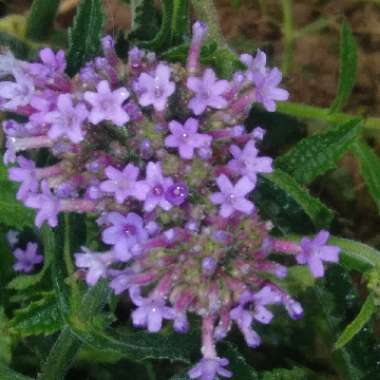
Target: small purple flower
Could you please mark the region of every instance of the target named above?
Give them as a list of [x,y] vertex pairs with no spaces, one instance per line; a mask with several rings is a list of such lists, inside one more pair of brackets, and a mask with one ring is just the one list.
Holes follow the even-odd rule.
[[34,161],[26,159],[22,156],[18,156],[17,161],[19,167],[14,167],[9,169],[9,179],[13,181],[20,182],[22,183],[17,193],[17,200],[24,200],[28,197],[29,193],[33,193],[37,192],[38,188],[38,180],[36,174],[36,167]]
[[253,317],[261,323],[266,324],[270,323],[273,317],[273,313],[269,311],[266,307],[268,305],[277,304],[281,302],[281,297],[278,292],[276,292],[274,288],[268,285],[269,286],[265,286],[257,292],[252,296],[252,301],[254,301],[255,309],[254,307]]
[[190,379],[211,380],[215,380],[219,376],[227,378],[232,378],[232,373],[225,368],[230,362],[225,358],[221,358],[217,357],[213,358],[207,358],[205,357],[192,368],[188,371],[188,375]]
[[54,140],[63,135],[68,137],[72,143],[80,143],[84,138],[84,132],[82,129],[82,125],[89,115],[86,106],[81,103],[75,106],[73,104],[72,98],[70,94],[62,94],[58,96],[57,105],[57,110],[47,113],[44,119],[44,121],[50,124],[51,126],[48,132],[49,137]]
[[250,180],[246,177],[242,177],[234,186],[228,178],[228,177],[223,174],[216,179],[220,192],[211,194],[210,199],[213,204],[221,204],[220,212],[219,212],[222,217],[227,218],[232,215],[235,210],[247,214],[251,214],[254,209],[253,203],[245,198],[254,188],[254,186]]
[[37,227],[41,227],[44,221],[46,220],[50,227],[56,227],[58,223],[57,216],[60,210],[60,201],[51,193],[47,180],[42,180],[41,185],[42,193],[36,194],[30,194],[25,201],[25,205],[28,207],[37,209],[39,210],[37,214],[35,219],[35,223]]
[[107,222],[112,224],[102,232],[102,239],[104,243],[114,245],[115,257],[124,262],[129,260],[133,256],[141,252],[142,250],[141,244],[148,239],[148,234],[144,226],[143,219],[138,215],[132,212],[124,216],[117,212],[110,212],[107,217]]
[[230,147],[230,151],[234,158],[228,162],[228,167],[233,171],[237,173],[250,179],[253,184],[256,185],[257,177],[257,173],[269,173],[273,171],[272,164],[273,160],[269,157],[258,157],[258,149],[257,149],[254,141],[250,139],[246,144],[242,150],[237,145],[233,145]]
[[132,287],[129,292],[131,298],[133,302],[138,308],[132,312],[132,319],[134,326],[139,327],[147,327],[148,331],[152,333],[157,332],[161,330],[163,321],[164,319],[171,320],[175,318],[175,313],[173,309],[165,305],[165,298],[155,298],[151,297],[145,298],[141,297],[139,287]]
[[107,80],[102,80],[97,86],[97,92],[90,92],[88,91],[84,93],[84,99],[92,106],[89,117],[90,122],[96,125],[103,121],[111,121],[118,126],[122,126],[130,120],[129,116],[123,108],[123,104],[129,96],[129,92],[126,88],[122,87],[112,91]]
[[6,76],[11,75],[15,69],[20,70],[22,70],[23,66],[23,62],[15,58],[15,57],[11,51],[7,50],[1,52],[0,57],[0,78],[2,78]]
[[87,269],[86,277],[86,281],[88,285],[94,285],[98,282],[100,278],[106,278],[108,266],[112,263],[113,259],[113,255],[111,252],[109,253],[92,252],[85,247],[81,247],[84,253],[78,253],[74,254],[75,258],[75,263],[78,268],[83,268]]
[[173,205],[165,199],[165,194],[169,187],[173,184],[173,180],[169,177],[164,177],[162,173],[161,164],[159,163],[149,162],[147,166],[146,173],[146,183],[150,189],[146,197],[144,205],[144,210],[148,212],[153,211],[158,205],[167,212]]
[[193,118],[188,118],[184,125],[174,120],[169,123],[169,128],[172,134],[166,137],[165,142],[165,146],[169,148],[178,148],[179,153],[182,159],[192,159],[194,155],[194,149],[199,148],[206,147],[210,145],[212,140],[212,137],[206,134],[197,133],[199,125],[197,120]]
[[15,250],[13,254],[17,260],[13,267],[15,271],[28,273],[34,270],[34,265],[39,264],[43,261],[43,257],[37,253],[38,245],[35,243],[28,242],[25,251],[19,248]]
[[66,66],[65,52],[61,50],[56,53],[50,48],[45,48],[40,51],[39,55],[42,63],[33,63],[29,64],[28,68],[30,73],[35,76],[46,79],[55,75],[64,73]]
[[240,61],[247,66],[248,69],[246,73],[246,76],[248,80],[253,81],[253,76],[258,73],[262,75],[265,75],[267,71],[266,64],[266,54],[259,49],[257,49],[257,52],[255,57],[249,54],[241,54],[240,57]]
[[307,264],[311,272],[315,278],[323,277],[324,273],[323,261],[335,263],[339,261],[339,256],[340,248],[336,246],[326,245],[330,235],[328,231],[322,230],[316,235],[316,237],[312,240],[306,237],[302,239],[300,244],[302,250],[296,257],[298,264]]
[[261,338],[252,328],[253,319],[254,319],[252,312],[244,308],[244,302],[243,302],[230,311],[230,318],[236,323],[244,337],[246,342],[248,346],[254,348],[258,347],[261,343]]
[[143,181],[136,181],[139,174],[139,169],[132,164],[129,164],[121,171],[111,166],[109,166],[105,169],[105,173],[108,178],[108,180],[103,181],[100,186],[100,189],[105,192],[114,193],[115,198],[118,203],[122,204],[127,197],[133,197],[141,201],[144,201],[150,189],[148,185]]
[[264,74],[258,72],[253,75],[253,80],[256,87],[256,101],[261,102],[266,110],[272,112],[276,110],[276,101],[285,101],[288,99],[289,95],[288,91],[284,89],[278,87],[282,79],[282,75],[279,69],[273,67],[273,69]]
[[187,87],[195,93],[195,95],[189,102],[189,108],[193,111],[195,115],[200,115],[205,111],[207,107],[211,107],[217,109],[225,108],[228,104],[227,100],[222,95],[229,89],[229,82],[225,80],[217,80],[215,73],[212,69],[209,68],[204,71],[202,78],[194,77],[189,77],[187,81]]
[[175,83],[170,81],[170,67],[162,63],[157,65],[156,69],[153,75],[145,73],[141,73],[135,85],[135,89],[139,94],[139,103],[145,107],[151,105],[158,111],[163,111],[166,106],[168,98],[175,92]]
[[4,103],[1,104],[3,109],[8,110],[16,111],[18,107],[25,106],[29,104],[35,92],[34,84],[30,77],[26,75],[23,71],[15,69],[13,71],[13,75],[16,81],[17,82],[10,81],[6,81],[0,82],[0,99],[2,99]]

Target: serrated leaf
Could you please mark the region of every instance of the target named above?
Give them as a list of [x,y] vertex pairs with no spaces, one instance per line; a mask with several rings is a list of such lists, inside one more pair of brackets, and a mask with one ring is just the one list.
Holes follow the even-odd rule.
[[286,171],[300,183],[307,184],[311,182],[316,178],[327,171],[335,168],[338,162],[342,157],[351,147],[356,140],[360,131],[361,123],[361,119],[354,119],[347,123],[330,128],[326,131],[303,139],[288,152],[280,157],[276,160],[276,167]]
[[289,369],[279,368],[281,369],[276,369],[269,371],[267,371],[263,372],[262,376],[262,380],[310,380],[310,377],[307,371],[301,368],[297,368]]
[[48,292],[44,297],[37,301],[31,302],[27,307],[17,310],[14,317],[10,322],[10,330],[12,334],[16,334],[25,337],[35,335],[50,335],[57,331],[61,328],[61,321],[55,296]]
[[369,321],[375,312],[376,308],[375,307],[374,301],[371,295],[369,295],[366,300],[357,316],[344,330],[335,344],[335,349],[340,349],[346,345]]
[[359,141],[354,144],[353,148],[353,152],[359,163],[360,173],[366,184],[370,193],[378,208],[380,213],[380,159],[372,149],[368,145],[365,141]]
[[265,175],[259,176],[258,184],[253,194],[253,199],[261,214],[265,217],[273,221],[275,225],[285,233],[295,232],[304,233],[309,232],[315,228],[321,228],[329,226],[333,218],[333,212],[317,199],[311,196],[306,189],[297,183],[294,179],[284,172],[278,169],[269,175]]
[[344,21],[341,26],[340,39],[340,68],[337,95],[330,108],[330,112],[333,113],[340,111],[347,101],[355,84],[357,71],[357,45],[349,25]]
[[31,377],[25,376],[16,372],[13,370],[5,366],[0,363],[0,379],[3,380],[33,380]]
[[28,17],[27,24],[26,34],[30,39],[37,40],[42,40],[48,37],[54,22],[55,17],[59,6],[60,0],[34,0]]
[[8,321],[3,308],[1,306],[0,308],[0,366],[2,362],[8,364],[11,360],[11,346],[12,342],[8,329]]
[[162,51],[173,47],[179,45],[184,42],[189,34],[189,0],[162,0],[162,16],[160,29],[155,38],[140,44],[144,47],[156,51]]
[[100,51],[101,44],[102,30],[105,18],[101,1],[99,0],[81,0],[81,1],[78,7],[73,26],[69,30],[69,40],[68,65],[67,70],[68,74],[72,76],[77,73],[82,66],[97,55]]
[[131,32],[128,36],[129,39],[134,39],[142,41],[150,40],[155,36],[158,31],[158,18],[156,10],[154,4],[154,0],[131,0],[132,19]]
[[33,226],[34,212],[27,208],[23,206],[20,202],[16,200],[17,185],[8,180],[8,174],[6,169],[3,164],[0,164],[0,223],[17,229],[21,229],[25,227],[29,227]]

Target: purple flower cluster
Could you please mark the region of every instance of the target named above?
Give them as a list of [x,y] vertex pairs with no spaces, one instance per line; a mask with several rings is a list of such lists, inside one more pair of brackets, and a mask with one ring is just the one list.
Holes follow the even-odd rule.
[[[299,265],[308,265],[315,278],[324,274],[324,262],[337,262],[339,248],[326,245],[329,237],[326,231],[321,231],[313,241],[305,237],[299,245],[271,238],[269,224],[261,220],[250,197],[256,186],[258,174],[272,172],[272,159],[259,155],[259,146],[265,131],[259,127],[248,133],[242,125],[252,104],[259,103],[272,112],[277,101],[286,100],[289,94],[279,87],[281,75],[278,69],[267,69],[265,53],[258,51],[255,57],[242,54],[241,59],[248,69],[236,73],[230,81],[218,78],[213,68],[200,66],[199,53],[208,28],[198,21],[193,28],[193,37],[186,67],[157,60],[155,54],[134,48],[130,50],[128,62],[121,61],[114,52],[112,38],[103,39],[104,56],[87,63],[73,79],[65,75],[65,54],[47,49],[41,50],[39,63],[21,62],[8,53],[0,57],[0,108],[25,116],[25,124],[11,119],[3,123],[7,140],[4,161],[11,165],[8,178],[21,184],[17,197],[27,206],[37,210],[35,224],[39,227],[46,222],[52,227],[56,226],[60,212],[92,213],[97,215],[102,242],[110,248],[105,252],[92,252],[86,248],[75,254],[76,264],[85,274],[86,282],[93,286],[103,277],[116,294],[127,292],[136,307],[131,316],[134,326],[158,332],[166,321],[170,321],[177,332],[186,332],[189,327],[187,313],[197,314],[202,320],[202,360],[189,371],[190,378],[206,380],[233,376],[226,368],[228,360],[217,356],[216,342],[224,338],[235,323],[251,348],[261,344],[254,324],[269,324],[274,316],[271,305],[282,305],[293,319],[301,318],[303,312],[301,305],[269,278],[284,278],[288,269],[272,259],[271,252],[289,253]],[[49,149],[51,166],[38,167],[28,153],[42,148]],[[39,260],[33,245],[28,245],[27,251],[17,253],[34,264]],[[11,61],[13,66],[6,71],[1,63]]]

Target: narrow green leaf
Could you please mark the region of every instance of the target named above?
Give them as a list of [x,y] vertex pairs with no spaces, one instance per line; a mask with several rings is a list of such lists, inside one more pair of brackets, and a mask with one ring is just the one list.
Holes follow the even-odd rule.
[[330,112],[333,113],[340,111],[347,101],[355,84],[357,71],[357,60],[358,56],[357,49],[357,45],[349,25],[344,21],[341,27],[340,38],[340,69],[338,86],[337,95],[330,108]]
[[351,147],[357,138],[361,127],[361,119],[354,119],[346,123],[330,128],[325,131],[303,139],[288,152],[280,157],[276,160],[276,167],[281,169],[287,172],[299,182],[305,184],[309,184],[316,178],[327,171],[335,168],[338,162],[342,157]]
[[69,41],[68,64],[67,70],[68,74],[72,76],[77,73],[82,66],[91,59],[95,57],[100,52],[102,31],[105,18],[103,11],[101,0],[81,0],[77,12],[72,28],[69,31]]
[[273,221],[284,233],[297,232],[302,233],[309,232],[314,228],[321,228],[329,226],[333,218],[333,213],[316,198],[312,197],[307,190],[297,183],[294,179],[284,172],[278,169],[269,175],[260,176],[257,186],[253,194],[253,199],[263,216]]
[[17,185],[8,180],[8,175],[7,170],[3,164],[0,164],[0,223],[14,228],[21,229],[25,227],[32,227],[33,225],[34,215],[33,211],[24,207],[21,203],[16,200]]
[[34,40],[42,40],[48,37],[54,22],[55,17],[59,6],[60,0],[34,0],[31,9],[27,22],[27,26],[26,33],[27,37]]
[[375,311],[375,306],[374,301],[371,295],[369,295],[366,300],[357,316],[345,329],[335,344],[335,349],[340,349],[346,345],[367,323],[373,315]]
[[368,145],[365,141],[359,141],[353,145],[353,152],[359,163],[360,172],[367,186],[369,191],[373,198],[380,213],[380,159],[372,149]]
[[131,0],[130,4],[132,12],[132,21],[131,32],[128,37],[131,39],[136,39],[141,41],[145,41],[150,40],[157,34],[158,30],[158,16],[154,4],[154,0]]
[[57,331],[61,328],[61,322],[56,300],[55,295],[48,292],[44,297],[37,301],[32,302],[24,308],[17,310],[14,317],[10,322],[10,332],[24,337],[35,335],[50,335]]
[[0,363],[0,379],[3,380],[33,380],[31,377],[25,376],[19,373],[18,373],[11,369],[5,366]]

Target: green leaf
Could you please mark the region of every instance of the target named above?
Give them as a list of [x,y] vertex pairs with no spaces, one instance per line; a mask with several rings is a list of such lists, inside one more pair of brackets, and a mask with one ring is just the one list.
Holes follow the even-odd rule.
[[[0,309],[0,366],[2,362],[7,364],[10,363],[12,355],[11,346],[12,343],[11,338],[9,334],[8,327],[8,321],[3,308],[1,306]],[[0,373],[1,375],[1,371],[0,369]]]
[[128,37],[130,39],[136,39],[142,41],[150,40],[157,34],[158,30],[158,16],[154,4],[154,0],[131,0],[132,19],[131,32]]
[[380,251],[377,250],[363,243],[347,239],[332,236],[328,242],[334,245],[338,245],[341,249],[341,256],[340,263],[348,269],[354,269],[360,271],[365,271],[371,268],[380,266]]
[[32,210],[26,208],[19,202],[16,199],[17,186],[15,184],[8,180],[8,175],[7,170],[3,164],[0,164],[0,223],[17,229],[21,229],[25,227],[33,227],[34,213]]
[[330,112],[333,113],[340,111],[347,101],[355,84],[357,71],[357,60],[358,56],[357,49],[357,45],[349,25],[344,21],[341,27],[340,38],[340,69],[338,86],[337,95],[330,108]]
[[372,317],[376,310],[373,298],[370,294],[366,300],[357,316],[345,329],[335,344],[335,349],[340,349],[346,345],[367,323]]
[[327,171],[335,168],[338,162],[342,157],[351,147],[357,138],[362,125],[360,119],[354,119],[346,123],[328,129],[328,130],[303,139],[288,152],[280,157],[276,160],[276,167],[281,169],[287,172],[299,182],[305,184],[309,184],[316,178]]
[[262,380],[310,380],[310,376],[309,372],[304,369],[300,368],[287,369],[279,368],[281,369],[276,369],[269,371],[265,371],[262,375]]
[[26,33],[27,37],[33,40],[40,40],[47,39],[53,25],[60,1],[61,0],[34,0],[31,9],[27,22],[27,26]]
[[360,173],[366,184],[371,195],[376,204],[380,213],[380,159],[372,149],[368,145],[365,141],[361,140],[354,144],[353,148],[353,152],[359,163]]
[[9,48],[17,58],[22,59],[26,59],[28,56],[30,51],[30,47],[23,41],[16,37],[8,33],[4,32],[0,32],[0,45]]
[[57,331],[61,328],[61,322],[56,300],[55,295],[51,293],[47,293],[44,297],[37,301],[31,302],[27,307],[17,310],[14,317],[10,322],[10,332],[24,337],[35,335],[50,335]]
[[3,380],[34,380],[30,377],[28,377],[18,373],[9,368],[5,366],[0,363],[0,379]]
[[141,44],[144,47],[157,51],[162,51],[171,48],[184,42],[184,41],[189,34],[189,0],[162,0],[162,20],[160,29],[155,38],[150,41],[145,42]]
[[72,28],[69,29],[69,41],[68,64],[67,70],[68,74],[72,76],[77,73],[82,66],[97,55],[100,51],[101,44],[102,30],[105,18],[103,11],[101,0],[81,0],[80,4],[79,4]]
[[313,197],[291,177],[287,174],[278,169],[269,175],[265,175],[259,176],[258,184],[253,194],[253,199],[263,216],[273,221],[284,233],[297,232],[302,233],[309,232],[314,228],[321,228],[329,226],[333,218],[333,213],[317,199]]
[[222,346],[220,351],[223,357],[225,357],[229,360],[229,364],[228,368],[233,372],[233,379],[240,380],[259,380],[258,375],[254,368],[249,365],[246,360],[239,351],[237,347],[233,344],[229,342],[225,342]]

